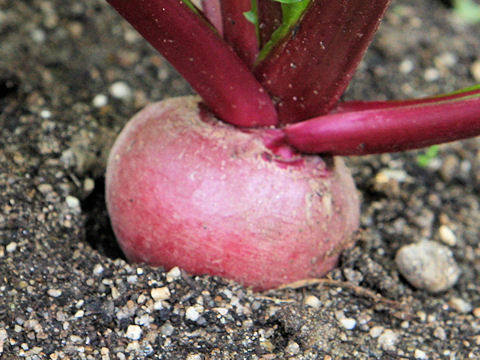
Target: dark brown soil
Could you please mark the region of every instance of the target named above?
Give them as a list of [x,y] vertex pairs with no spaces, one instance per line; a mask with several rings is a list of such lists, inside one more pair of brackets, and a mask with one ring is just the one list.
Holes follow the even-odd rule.
[[[341,266],[330,274],[329,280],[266,293],[254,293],[228,281],[207,276],[199,277],[126,263],[114,242],[103,200],[103,177],[106,155],[118,131],[133,114],[148,103],[167,97],[191,93],[187,84],[103,1],[68,2],[59,0],[0,0],[0,358],[7,359],[316,359],[480,359],[480,141],[476,139],[441,146],[438,155],[425,166],[419,166],[416,152],[348,159],[363,198],[362,230],[356,246],[343,254]],[[350,99],[387,99],[429,95],[453,90],[480,82],[475,67],[480,62],[479,25],[466,25],[440,0],[395,0],[346,96]],[[401,246],[424,239],[438,241],[449,247],[462,273],[453,288],[435,295],[412,287],[399,273],[393,258]],[[455,237],[442,235],[441,227],[451,229]]]

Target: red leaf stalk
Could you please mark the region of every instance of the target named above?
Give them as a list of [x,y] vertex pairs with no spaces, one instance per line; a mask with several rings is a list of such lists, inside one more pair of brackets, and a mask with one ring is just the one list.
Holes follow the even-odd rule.
[[218,34],[210,25],[206,19],[194,13],[186,4],[179,0],[107,0],[111,5],[128,21],[135,27],[137,31],[171,63],[185,78],[203,99],[206,104],[218,117],[227,122],[241,127],[266,126],[274,125],[278,122],[275,108],[268,94],[253,76],[249,70],[229,46],[225,44]]
[[223,24],[222,20],[220,4],[220,0],[202,0],[201,5],[202,3],[202,9],[205,16],[212,24],[217,30],[220,35],[223,36]]
[[411,105],[422,105],[432,103],[437,103],[442,101],[458,99],[470,96],[475,96],[480,95],[480,88],[475,87],[473,90],[461,91],[443,95],[422,98],[405,100],[370,101],[364,101],[358,100],[338,103],[334,111],[335,113],[346,112],[370,110],[376,110],[397,107]]
[[239,56],[250,68],[253,67],[259,51],[259,46],[256,32],[255,25],[247,20],[243,13],[251,11],[251,0],[221,0],[221,9],[223,21],[223,33],[224,38],[233,48]]
[[273,33],[282,23],[282,12],[281,3],[270,0],[258,0],[258,12],[259,34],[260,41],[261,47],[267,43],[270,39]]
[[286,141],[300,151],[312,153],[327,153],[335,155],[364,155],[378,153],[404,151],[428,146],[440,143],[463,139],[480,135],[480,97],[469,98],[417,105],[409,105],[390,108],[331,114],[307,121],[290,125],[285,128]]
[[377,28],[390,0],[337,0],[313,0],[302,19],[289,38],[274,49],[257,67],[255,71],[257,77],[277,102],[277,107],[281,124],[291,123],[300,121],[327,113],[334,107],[353,75]]

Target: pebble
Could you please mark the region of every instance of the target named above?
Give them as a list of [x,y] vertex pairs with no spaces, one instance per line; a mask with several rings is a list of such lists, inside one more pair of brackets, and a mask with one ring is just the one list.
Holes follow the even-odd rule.
[[471,312],[473,308],[471,304],[468,302],[458,297],[452,297],[448,302],[451,307],[460,313],[467,313]]
[[93,269],[94,276],[95,275],[101,275],[104,271],[104,267],[100,264],[96,264]]
[[441,225],[439,229],[439,236],[441,241],[447,245],[452,246],[456,245],[457,241],[457,239],[454,233],[449,227],[445,225]]
[[180,268],[176,267],[174,267],[166,274],[166,278],[168,282],[171,282],[175,280],[180,278],[181,276],[181,272]]
[[119,81],[112,84],[109,89],[110,94],[115,98],[123,100],[126,99],[130,98],[132,95],[132,91],[128,84],[124,82],[120,81]]
[[304,300],[304,304],[307,306],[309,306],[315,309],[319,309],[321,305],[321,301],[316,296],[312,295],[307,295]]
[[172,325],[169,321],[167,321],[160,327],[160,331],[162,335],[166,336],[170,336],[172,335],[174,331],[174,327]]
[[438,80],[440,77],[440,72],[438,69],[434,68],[429,68],[425,70],[424,75],[424,79],[429,82],[433,82]]
[[6,246],[5,250],[9,253],[15,252],[17,248],[17,246],[18,246],[16,242],[11,242]]
[[414,353],[414,355],[415,359],[419,359],[424,360],[422,359],[427,359],[427,356],[425,352],[419,349],[416,349]]
[[455,260],[451,251],[445,246],[433,241],[423,240],[419,242],[404,246],[397,252],[395,259],[399,272],[404,276],[411,285],[418,289],[424,289],[432,293],[440,292],[448,289],[455,285],[460,275],[460,270]]
[[443,341],[446,340],[447,336],[445,331],[444,328],[440,327],[438,327],[434,329],[433,336]]
[[185,317],[189,320],[196,322],[200,317],[201,316],[200,313],[203,312],[203,308],[201,306],[197,305],[195,306],[191,306],[186,309]]
[[434,58],[434,62],[437,68],[450,68],[454,67],[457,63],[458,62],[458,58],[456,54],[451,52],[444,52]]
[[157,301],[164,300],[168,300],[171,296],[170,289],[169,291],[168,287],[163,287],[159,288],[155,288],[151,290],[151,296],[153,300]]
[[140,339],[142,334],[142,330],[140,326],[136,325],[129,325],[125,334],[125,338],[126,337],[132,340],[138,340]]
[[399,338],[398,334],[393,331],[389,329],[387,329],[379,336],[378,340],[378,344],[383,350],[390,351],[394,351],[395,349],[395,345],[399,342]]
[[290,340],[286,348],[286,352],[290,355],[296,355],[298,354],[300,350],[300,347],[297,342],[291,341]]
[[52,297],[57,298],[61,296],[62,294],[62,290],[58,289],[48,289],[47,292],[48,295]]
[[369,334],[372,338],[377,338],[383,333],[384,329],[382,326],[375,326],[370,329]]
[[355,319],[351,318],[344,318],[339,320],[340,325],[347,330],[353,330],[356,326],[357,323]]
[[188,356],[187,354],[186,360],[202,360],[202,356],[199,354],[189,354]]
[[80,200],[74,196],[68,195],[65,200],[66,200],[67,206],[75,212],[80,214],[81,210]]
[[402,61],[399,66],[399,71],[403,74],[407,74],[411,73],[414,69],[415,66],[412,60],[408,59],[406,59]]
[[472,75],[476,81],[480,82],[480,59],[473,62],[473,64],[471,66],[470,71]]
[[97,108],[100,108],[106,106],[108,103],[108,99],[106,95],[102,94],[99,94],[95,96],[92,101],[92,105]]
[[473,314],[476,318],[480,318],[480,307],[477,307],[473,309]]
[[452,155],[448,155],[443,159],[442,164],[440,170],[440,174],[443,180],[447,182],[451,181],[458,175],[459,161],[457,157]]

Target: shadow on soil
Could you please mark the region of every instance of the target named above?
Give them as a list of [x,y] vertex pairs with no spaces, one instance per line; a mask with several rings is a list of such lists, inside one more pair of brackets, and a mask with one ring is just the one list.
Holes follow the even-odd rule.
[[82,208],[86,214],[85,223],[85,234],[86,242],[101,254],[112,259],[125,258],[118,244],[117,244],[113,230],[110,224],[109,218],[105,202],[105,179],[102,177],[96,179],[94,191],[82,201]]

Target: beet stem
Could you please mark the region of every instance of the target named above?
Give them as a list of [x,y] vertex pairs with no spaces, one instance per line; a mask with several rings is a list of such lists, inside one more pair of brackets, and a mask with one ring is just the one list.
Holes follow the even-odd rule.
[[107,0],[140,34],[170,62],[191,85],[202,98],[208,107],[221,119],[231,124],[243,127],[268,126],[277,124],[277,114],[274,106],[268,94],[254,77],[246,66],[230,47],[225,43],[207,20],[193,11],[183,2],[179,0]]
[[250,11],[252,6],[252,0],[221,0],[221,9],[223,21],[224,38],[226,42],[230,44],[241,59],[251,68],[252,68],[256,60],[259,50],[258,38],[254,24],[247,20],[244,13]]
[[284,124],[297,122],[328,113],[335,105],[351,79],[363,55],[371,41],[391,0],[341,0],[337,1],[327,0],[313,0],[300,22],[286,39],[281,43],[256,67],[255,74],[262,84],[277,101],[280,122]]
[[223,37],[223,22],[221,12],[220,4],[220,0],[202,0],[201,5],[202,3],[202,9],[205,16],[211,23],[215,27],[219,34]]
[[259,32],[260,44],[262,48],[270,39],[275,30],[282,24],[282,10],[281,3],[270,0],[258,0],[258,14]]
[[286,142],[303,152],[314,153],[326,153],[334,155],[363,155],[410,150],[441,143],[463,139],[480,135],[480,96],[468,96],[458,99],[440,101],[435,103],[413,104],[387,108],[331,114],[296,124],[288,125],[284,130],[286,137]]

